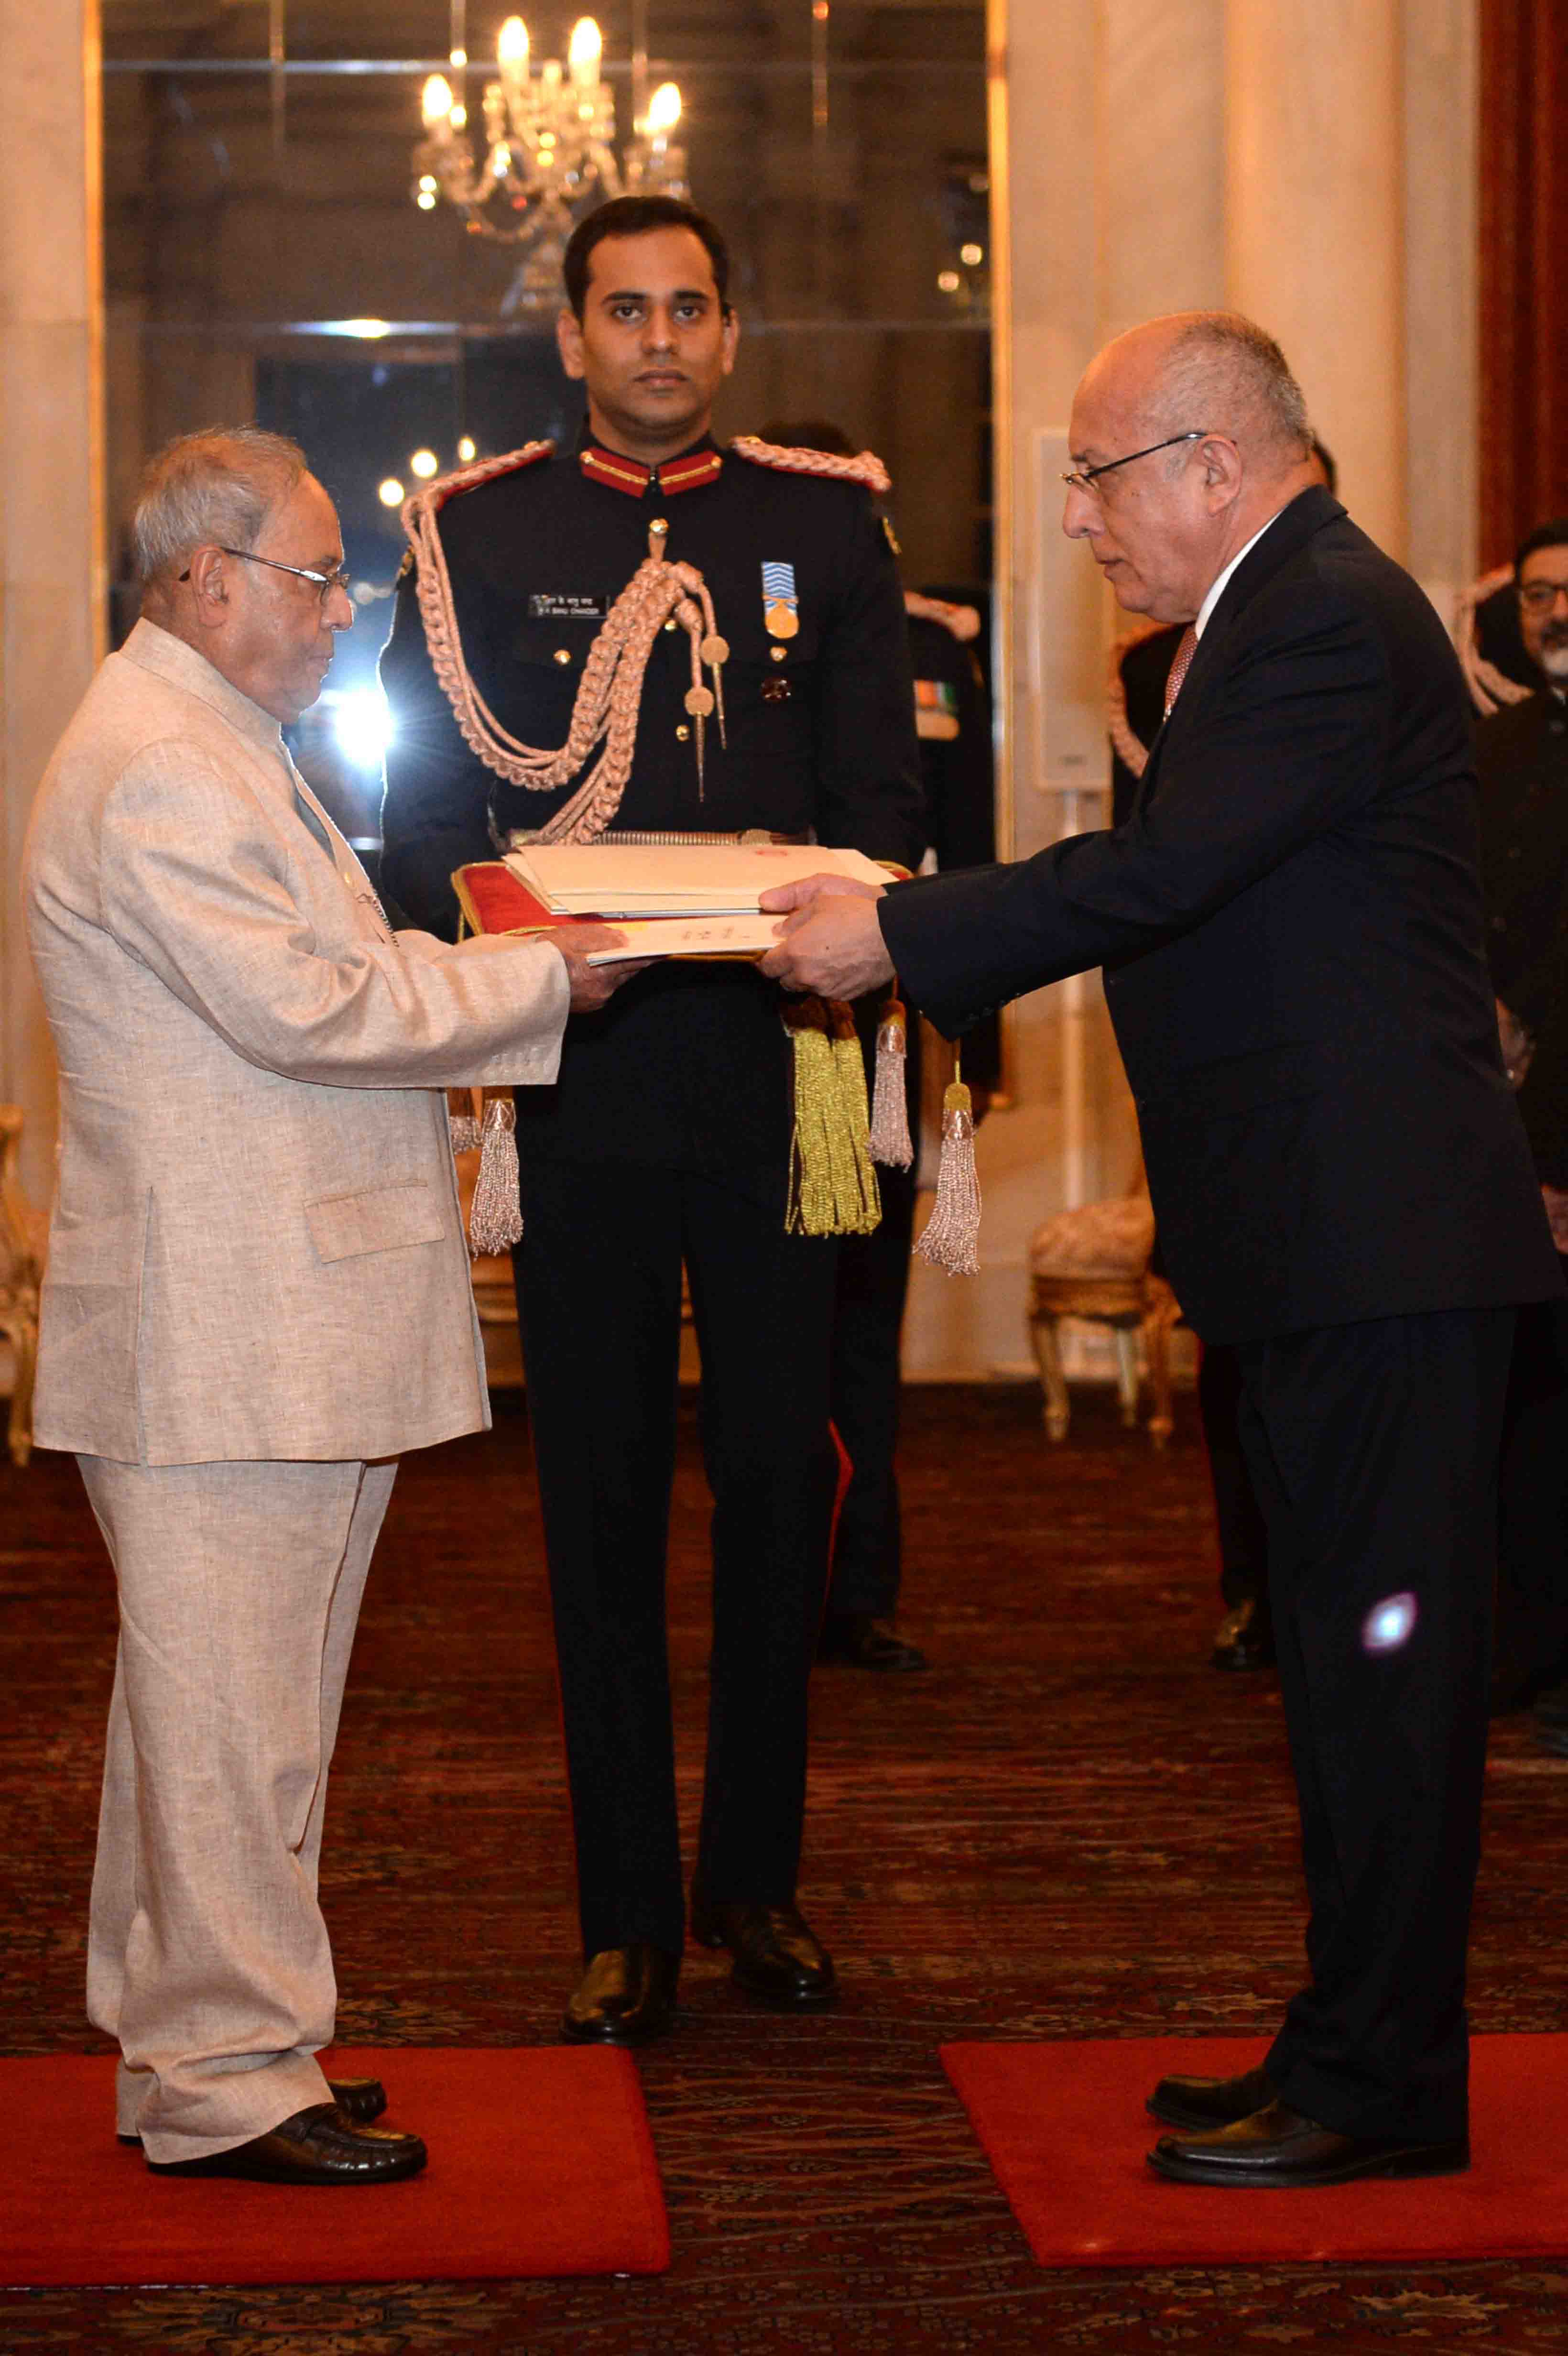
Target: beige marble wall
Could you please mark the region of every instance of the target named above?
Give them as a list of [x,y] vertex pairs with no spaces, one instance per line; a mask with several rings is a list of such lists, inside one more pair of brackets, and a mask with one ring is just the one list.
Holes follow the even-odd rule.
[[1307,16],[1296,0],[1230,0],[1227,19],[1226,283],[1229,300],[1275,333],[1303,386],[1314,423],[1337,456],[1356,518],[1388,552],[1403,558],[1407,544],[1402,0],[1319,0]]
[[0,1098],[23,1104],[29,1119],[24,1176],[36,1200],[48,1200],[55,1108],[53,1064],[42,1012],[27,963],[17,905],[17,868],[30,799],[59,732],[91,676],[101,649],[105,586],[101,527],[102,482],[97,16],[96,0],[0,0],[0,82],[8,95],[7,135],[0,149],[0,846],[4,854],[4,894],[0,903]]

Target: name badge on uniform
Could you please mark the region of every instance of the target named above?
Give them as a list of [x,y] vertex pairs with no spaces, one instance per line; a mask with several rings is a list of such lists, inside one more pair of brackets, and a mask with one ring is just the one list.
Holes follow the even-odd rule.
[[781,561],[763,561],[762,564],[762,584],[764,626],[769,636],[776,639],[787,639],[795,637],[800,627],[794,564]]
[[541,593],[529,594],[528,604],[528,616],[531,620],[603,621],[607,616],[610,603],[606,596],[584,593]]

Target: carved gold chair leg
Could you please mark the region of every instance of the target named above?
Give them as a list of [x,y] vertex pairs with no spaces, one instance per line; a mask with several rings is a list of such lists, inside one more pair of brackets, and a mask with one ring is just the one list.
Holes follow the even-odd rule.
[[1168,1443],[1173,1430],[1173,1419],[1169,1355],[1169,1334],[1181,1312],[1174,1295],[1162,1279],[1151,1278],[1147,1280],[1150,1297],[1147,1303],[1142,1328],[1153,1400],[1148,1430],[1152,1445],[1158,1451]]
[[1117,1365],[1117,1382],[1122,1424],[1125,1429],[1135,1429],[1137,1423],[1140,1385],[1136,1349],[1136,1328],[1129,1323],[1118,1323],[1113,1329]]
[[1055,1313],[1036,1302],[1031,1313],[1031,1332],[1043,1394],[1043,1418],[1049,1438],[1055,1443],[1066,1439],[1070,1421],[1070,1399],[1061,1365]]
[[31,1410],[37,1353],[37,1324],[26,1316],[5,1327],[5,1338],[11,1344],[14,1364],[13,1386],[9,1409],[7,1440],[10,1455],[19,1468],[28,1463],[32,1447]]

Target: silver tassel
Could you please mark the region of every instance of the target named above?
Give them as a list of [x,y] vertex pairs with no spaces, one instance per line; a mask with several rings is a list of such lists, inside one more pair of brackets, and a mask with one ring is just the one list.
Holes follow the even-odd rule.
[[886,1166],[907,1171],[914,1157],[909,1125],[906,1084],[907,1062],[907,1025],[904,1007],[895,996],[884,1007],[877,1033],[873,1096],[869,1131],[869,1147],[873,1160]]
[[973,1106],[968,1087],[956,1077],[944,1095],[942,1141],[935,1198],[932,1215],[914,1248],[927,1261],[952,1275],[978,1273],[977,1240],[982,1206],[975,1155]]
[[475,1258],[506,1252],[521,1238],[522,1227],[519,1202],[519,1168],[515,1136],[515,1109],[508,1098],[496,1097],[487,1104],[483,1122],[480,1165],[470,1213],[469,1230],[470,1251]]
[[455,1114],[448,1105],[448,1117],[451,1149],[454,1156],[478,1148],[481,1144],[481,1126],[472,1110]]

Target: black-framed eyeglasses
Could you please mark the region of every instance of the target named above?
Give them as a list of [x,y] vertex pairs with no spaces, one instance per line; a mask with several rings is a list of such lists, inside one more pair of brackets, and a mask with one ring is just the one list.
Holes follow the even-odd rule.
[[1530,612],[1542,614],[1552,610],[1559,597],[1568,598],[1568,582],[1555,582],[1543,580],[1520,584],[1517,589],[1518,600],[1521,607]]
[[[347,592],[350,576],[349,568],[345,564],[325,574],[315,569],[294,566],[266,558],[255,552],[214,543],[222,552],[247,562],[254,562],[306,580],[317,586],[323,607],[332,590],[338,589]],[[178,577],[181,582],[188,581],[191,568],[187,566]]]
[[1211,429],[1191,429],[1115,460],[1094,466],[1063,471],[1061,480],[1070,487],[1090,493],[1098,477],[1125,466],[1144,456],[1172,446],[1203,438]]

